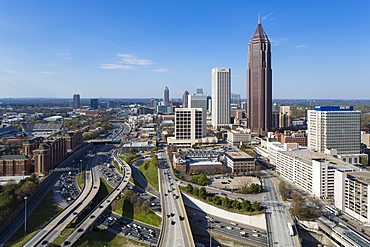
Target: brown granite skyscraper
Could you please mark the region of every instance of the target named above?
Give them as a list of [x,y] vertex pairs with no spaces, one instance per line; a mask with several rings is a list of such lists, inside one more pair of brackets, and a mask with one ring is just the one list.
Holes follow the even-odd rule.
[[247,109],[248,127],[251,129],[252,133],[257,133],[262,136],[266,136],[267,132],[271,130],[272,108],[272,81],[271,58],[271,44],[259,20],[258,24],[253,36],[249,43],[248,50],[248,59],[247,82]]

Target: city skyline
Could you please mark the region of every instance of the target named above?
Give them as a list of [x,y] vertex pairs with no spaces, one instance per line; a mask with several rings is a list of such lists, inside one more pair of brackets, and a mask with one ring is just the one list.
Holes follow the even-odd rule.
[[273,81],[273,99],[366,99],[370,83],[370,73],[367,69],[370,50],[366,41],[353,46],[353,33],[361,34],[361,40],[367,40],[370,35],[366,30],[370,19],[366,12],[370,4],[363,0],[354,5],[336,1],[301,3],[290,1],[279,3],[271,1],[256,2],[234,1],[226,5],[221,1],[213,1],[212,5],[200,2],[181,2],[161,1],[145,3],[126,1],[108,3],[93,2],[88,5],[77,2],[68,2],[29,1],[20,3],[7,1],[0,4],[0,27],[2,38],[0,45],[0,79],[2,87],[0,98],[17,97],[45,97],[68,98],[76,92],[83,98],[161,98],[164,86],[171,88],[171,98],[180,98],[186,89],[191,95],[198,88],[204,88],[204,94],[211,95],[211,67],[227,67],[233,70],[231,93],[241,94],[242,99],[246,97],[247,48],[259,14],[265,30],[269,35],[274,51],[272,57]]

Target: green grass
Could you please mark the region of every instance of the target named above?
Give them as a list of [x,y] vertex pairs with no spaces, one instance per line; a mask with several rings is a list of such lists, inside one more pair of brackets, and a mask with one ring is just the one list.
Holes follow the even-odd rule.
[[99,228],[94,227],[92,231],[85,234],[81,236],[81,238],[72,246],[87,247],[100,247],[104,246],[111,247],[117,247],[134,245],[135,246],[148,246],[150,245],[143,244],[130,239],[126,238],[120,236],[105,230],[97,229]]
[[[93,201],[97,204],[99,204],[113,189],[105,180],[101,178],[100,181],[101,183],[98,192],[94,198]],[[108,210],[112,209],[110,207],[112,206],[108,206]]]
[[123,173],[118,164],[114,159],[113,162],[113,163],[115,167],[120,174],[124,174]]
[[[148,182],[157,190],[159,190],[158,172],[158,168],[151,163],[151,160],[146,160],[141,164],[139,168],[140,170],[143,174]],[[147,165],[147,169],[145,169],[145,166]],[[147,163],[148,163],[150,164],[146,164]]]
[[149,224],[149,225],[158,226],[161,224],[162,218],[157,215],[152,211],[150,211],[147,215],[144,211],[140,212],[140,210],[138,207],[134,207],[128,200],[121,199],[124,200],[124,206],[123,215],[130,218]]
[[9,240],[5,246],[21,246],[29,239],[44,225],[58,213],[63,209],[57,206],[54,201],[53,198],[54,195],[51,189],[47,194],[42,200],[37,207],[27,219],[27,232],[30,234],[24,235],[24,225],[21,226]]
[[59,245],[58,246],[63,244],[63,243],[75,229],[76,228],[65,228],[62,232],[53,242],[53,244]]

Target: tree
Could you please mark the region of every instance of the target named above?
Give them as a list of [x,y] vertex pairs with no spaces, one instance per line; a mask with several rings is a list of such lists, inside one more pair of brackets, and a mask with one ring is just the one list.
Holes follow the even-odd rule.
[[193,193],[193,186],[190,184],[189,183],[186,187],[187,192],[191,194]]
[[203,187],[202,186],[199,190],[198,195],[199,197],[204,199],[205,198],[207,193],[205,188]]
[[232,204],[231,205],[232,208],[236,210],[239,210],[240,208],[240,204],[237,200],[233,200]]
[[255,212],[261,211],[262,209],[262,208],[258,202],[256,200],[252,205],[251,209]]

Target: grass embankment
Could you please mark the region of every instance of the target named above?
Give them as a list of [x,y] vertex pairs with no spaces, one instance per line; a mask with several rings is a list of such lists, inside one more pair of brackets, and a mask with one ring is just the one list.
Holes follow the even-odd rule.
[[126,190],[122,198],[119,203],[119,207],[123,207],[123,215],[130,218],[155,226],[159,226],[161,222],[162,219],[152,211],[151,210],[149,201],[145,200],[131,190]]
[[99,228],[94,227],[92,231],[85,234],[81,236],[81,238],[72,246],[87,247],[98,247],[107,246],[111,247],[132,246],[148,246],[150,245],[143,244],[130,239],[126,238],[120,236],[105,230],[97,229]]
[[156,155],[154,154],[151,155],[152,159],[148,160],[146,160],[141,164],[139,168],[140,170],[143,174],[148,182],[157,190],[159,190],[158,171],[158,165],[159,163]]
[[[100,203],[107,195],[113,191],[113,189],[105,180],[101,178],[100,181],[101,182],[100,185],[98,192],[94,198],[93,201],[96,205]],[[111,210],[111,205],[106,209]]]
[[37,207],[27,219],[27,230],[28,234],[24,235],[24,225],[22,225],[4,246],[22,246],[29,239],[43,226],[58,213],[63,209],[56,205],[53,199],[53,192],[54,191],[50,190]]
[[65,228],[62,232],[53,242],[53,244],[54,244],[58,246],[62,245],[64,242],[75,229],[76,228]]
[[114,160],[113,159],[113,163],[117,171],[121,174],[123,174],[123,173],[117,162]]

